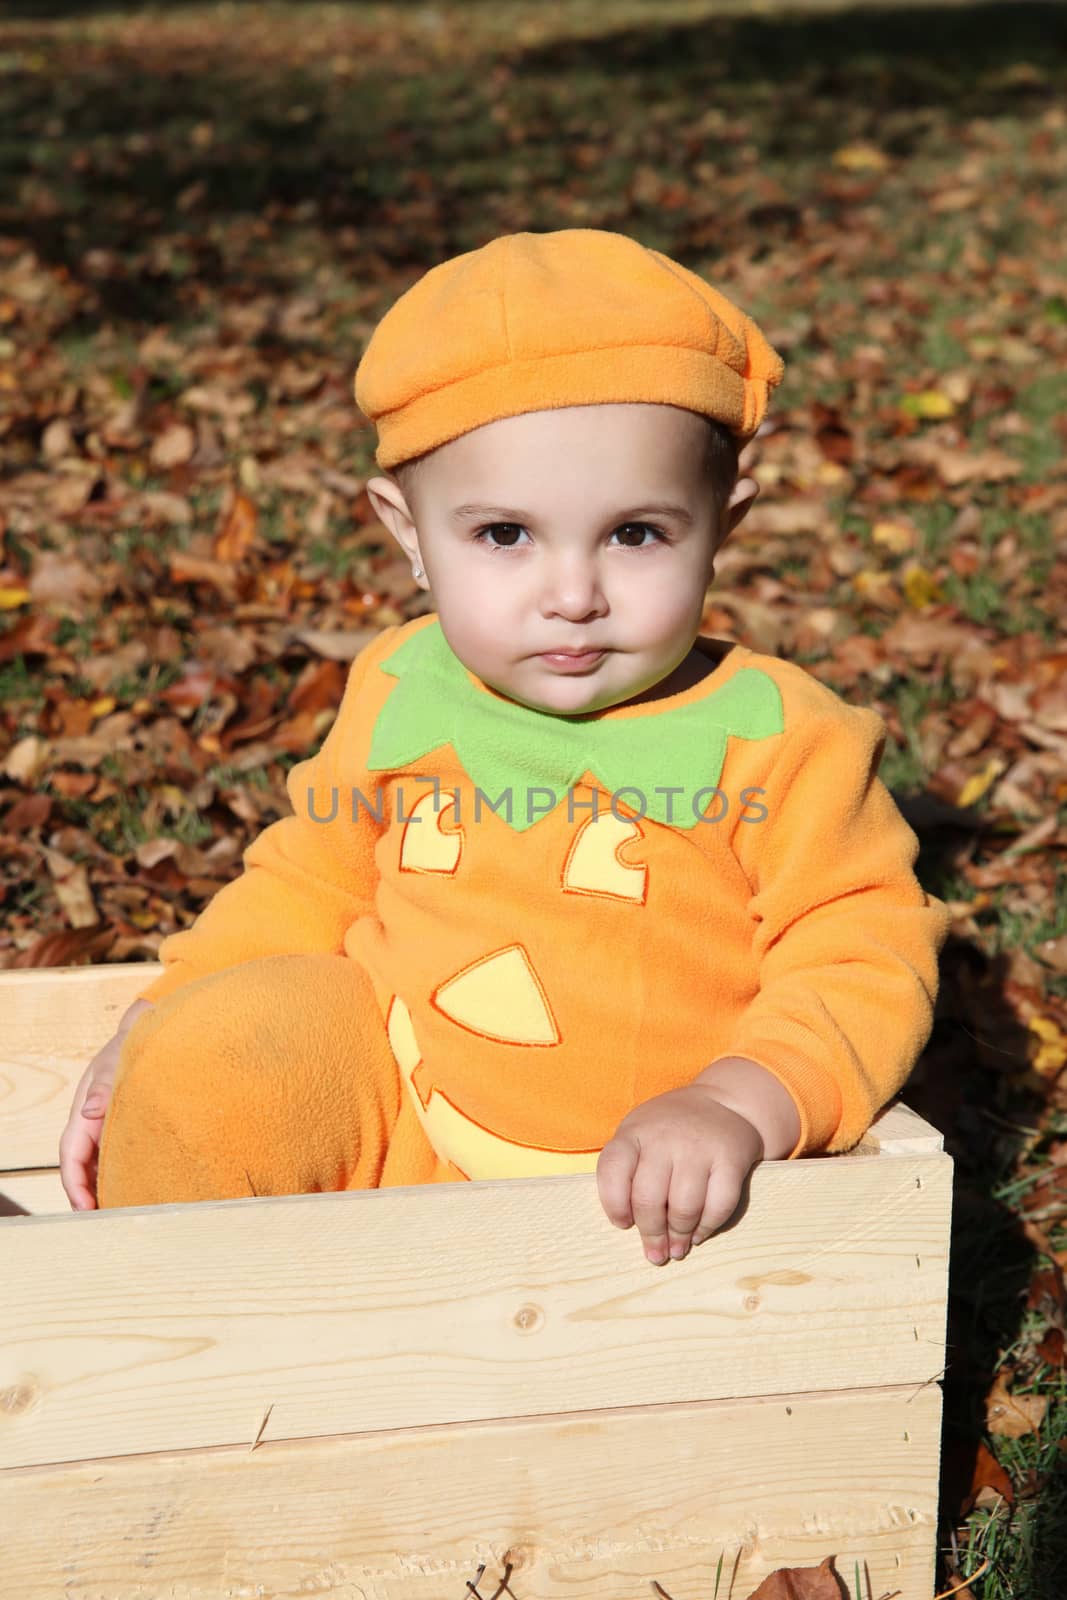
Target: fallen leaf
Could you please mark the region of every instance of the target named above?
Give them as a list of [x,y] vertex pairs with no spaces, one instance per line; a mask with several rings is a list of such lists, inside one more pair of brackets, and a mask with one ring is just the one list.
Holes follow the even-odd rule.
[[237,576],[232,566],[223,562],[193,555],[186,551],[171,552],[169,560],[169,575],[172,583],[203,582],[212,585],[231,598],[235,597],[237,590]]
[[1036,946],[1037,958],[1058,973],[1067,973],[1067,935],[1062,935],[1057,938],[1044,941]]
[[856,142],[836,149],[833,154],[833,162],[835,166],[848,171],[882,171],[889,167],[889,159],[877,146],[864,142]]
[[973,806],[978,799],[982,797],[1004,770],[1006,764],[1001,756],[992,756],[982,770],[968,778],[956,796],[956,804],[961,808]]
[[830,1555],[816,1568],[781,1568],[769,1574],[751,1594],[748,1600],[843,1600],[847,1593],[833,1565],[835,1557]]
[[304,645],[315,654],[333,659],[351,661],[374,638],[380,633],[380,629],[357,629],[339,631],[308,629],[294,630],[291,637]]
[[258,515],[255,503],[245,493],[235,492],[213,545],[213,555],[216,560],[237,564],[255,543]]
[[44,549],[36,554],[28,583],[37,604],[57,603],[78,608],[86,602],[98,601],[104,593],[105,587],[100,577],[75,555]]
[[9,750],[2,769],[6,776],[28,787],[32,785],[47,764],[52,754],[52,747],[35,735],[28,735],[21,739]]
[[1050,1017],[1037,1016],[1030,1019],[1027,1024],[1028,1028],[1041,1041],[1031,1059],[1031,1065],[1042,1078],[1055,1077],[1067,1063],[1067,1036]]
[[1065,1335],[1063,1330],[1054,1327],[1047,1330],[1042,1339],[1035,1347],[1037,1357],[1051,1367],[1063,1369],[1067,1363],[1065,1359]]
[[919,418],[941,419],[954,415],[956,407],[949,395],[940,390],[935,389],[906,394],[899,402],[899,409],[907,415]]
[[192,458],[196,450],[197,440],[194,430],[184,423],[172,423],[154,440],[150,454],[150,459],[153,465],[164,470],[188,463]]
[[871,537],[874,542],[888,549],[895,554],[902,554],[913,549],[917,541],[917,532],[914,526],[897,520],[882,520],[875,523],[871,531]]
[[986,1431],[993,1437],[1019,1438],[1039,1431],[1048,1409],[1048,1397],[1043,1395],[1014,1395],[1008,1390],[1006,1375],[1002,1370],[998,1375],[985,1400]]
[[1015,1503],[1014,1489],[1010,1477],[984,1442],[978,1441],[970,1490],[960,1509],[961,1516],[966,1516],[980,1494],[986,1491],[992,1491],[1010,1507]]
[[909,604],[917,610],[943,598],[943,593],[938,583],[928,571],[918,564],[909,564],[903,576],[903,589]]

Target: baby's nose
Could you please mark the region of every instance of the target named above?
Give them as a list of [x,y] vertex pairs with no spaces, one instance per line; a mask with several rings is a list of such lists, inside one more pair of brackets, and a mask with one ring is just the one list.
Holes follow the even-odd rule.
[[600,572],[595,560],[582,558],[547,563],[542,582],[542,607],[545,612],[565,617],[569,620],[578,622],[601,613],[605,606]]

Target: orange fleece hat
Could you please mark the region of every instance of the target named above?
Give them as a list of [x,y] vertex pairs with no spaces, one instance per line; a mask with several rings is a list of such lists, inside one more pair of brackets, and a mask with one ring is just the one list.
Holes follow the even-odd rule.
[[378,430],[376,463],[384,471],[494,420],[527,412],[583,404],[650,402],[676,405],[719,420],[743,443],[756,432],[765,414],[770,392],[782,379],[784,363],[752,320],[699,276],[663,254],[619,232],[577,228],[544,233],[517,232],[432,267],[396,301],[375,328],[355,374],[356,405]]

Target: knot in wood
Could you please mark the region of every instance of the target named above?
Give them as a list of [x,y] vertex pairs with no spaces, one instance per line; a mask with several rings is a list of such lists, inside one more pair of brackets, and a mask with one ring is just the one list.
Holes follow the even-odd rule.
[[0,1391],[0,1413],[16,1415],[29,1411],[39,1402],[41,1395],[41,1386],[33,1376],[21,1378],[16,1384]]
[[520,1307],[514,1316],[513,1323],[517,1330],[524,1333],[530,1333],[538,1331],[543,1325],[545,1320],[542,1308],[532,1303],[527,1303]]

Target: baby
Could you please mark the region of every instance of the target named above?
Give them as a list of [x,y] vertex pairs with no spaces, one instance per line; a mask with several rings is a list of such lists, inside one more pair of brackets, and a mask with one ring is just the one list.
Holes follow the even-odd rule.
[[758,428],[784,367],[754,323],[694,273],[623,234],[580,229],[506,235],[430,270],[394,304],[369,341],[356,377],[356,401],[378,428],[378,468],[367,493],[437,610],[382,633],[354,660],[337,718],[320,752],[289,773],[292,811],[245,850],[243,876],[220,890],[192,927],[162,942],[163,975],[147,986],[80,1082],[60,1148],[63,1183],[76,1208],[596,1171],[603,1210],[617,1227],[637,1225],[649,1262],[681,1257],[728,1221],[756,1162],[850,1148],[905,1081],[929,1033],[947,912],[914,878],[917,842],[877,775],[886,730],[875,712],[850,706],[798,666],[698,634],[717,552],[759,493],[738,457]]

